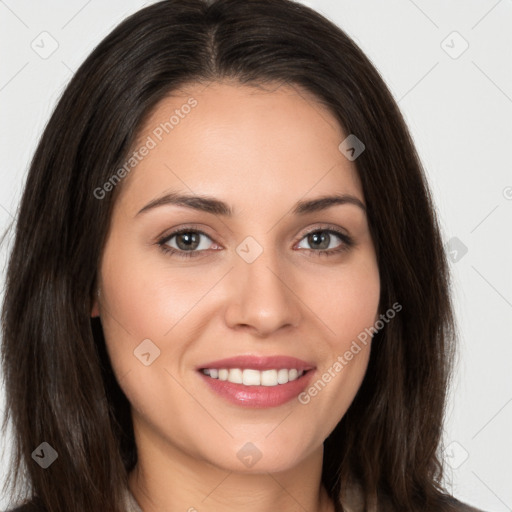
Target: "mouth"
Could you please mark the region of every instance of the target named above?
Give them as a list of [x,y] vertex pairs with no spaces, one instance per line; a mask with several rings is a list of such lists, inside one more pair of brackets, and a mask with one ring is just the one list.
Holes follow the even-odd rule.
[[265,357],[241,356],[236,358],[226,359],[206,364],[196,369],[199,375],[208,387],[214,394],[231,403],[242,407],[263,408],[277,407],[284,404],[297,397],[309,384],[315,371],[314,365],[298,359],[281,356]]
[[273,387],[283,385],[298,379],[311,370],[299,370],[295,368],[287,369],[286,368],[265,370],[234,368],[229,369],[225,368],[206,368],[200,370],[203,374],[220,381],[226,381],[235,384],[241,384],[245,386],[262,386]]

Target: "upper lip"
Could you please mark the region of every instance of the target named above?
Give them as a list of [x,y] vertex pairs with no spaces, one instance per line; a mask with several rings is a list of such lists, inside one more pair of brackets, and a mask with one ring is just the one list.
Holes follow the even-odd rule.
[[280,355],[267,356],[242,355],[234,357],[208,362],[197,367],[198,370],[209,368],[220,369],[228,369],[235,368],[263,370],[276,369],[287,369],[308,370],[316,368],[314,364],[293,357]]

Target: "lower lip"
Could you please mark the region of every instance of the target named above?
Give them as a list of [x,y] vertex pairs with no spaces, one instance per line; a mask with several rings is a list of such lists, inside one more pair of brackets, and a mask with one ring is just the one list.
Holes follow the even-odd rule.
[[212,390],[232,403],[240,406],[256,408],[267,408],[279,406],[288,402],[296,397],[306,388],[310,381],[314,370],[309,370],[296,380],[274,386],[246,386],[242,384],[237,384],[212,378],[199,371],[200,375]]

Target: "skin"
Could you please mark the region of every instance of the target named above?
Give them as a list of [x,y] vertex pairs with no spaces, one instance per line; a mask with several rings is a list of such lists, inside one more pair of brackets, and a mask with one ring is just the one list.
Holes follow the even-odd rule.
[[[265,88],[226,83],[192,84],[161,101],[142,127],[136,148],[192,96],[198,103],[138,164],[120,185],[99,272],[99,297],[90,314],[100,315],[114,372],[131,405],[139,462],[129,477],[129,488],[145,512],[165,510],[261,512],[271,510],[334,511],[333,505],[321,483],[323,443],[350,406],[366,372],[371,343],[367,345],[306,405],[295,399],[276,407],[253,409],[232,404],[211,391],[195,368],[202,363],[237,355],[289,355],[315,363],[314,384],[366,327],[372,326],[378,317],[380,282],[375,252],[364,210],[353,204],[334,205],[325,210],[300,216],[290,213],[296,202],[335,193],[352,195],[364,203],[364,197],[354,162],[349,161],[337,148],[346,135],[329,111],[302,89],[285,85]],[[234,212],[232,218],[168,204],[137,214],[145,205],[171,191],[212,196],[228,203]],[[164,252],[157,241],[163,236],[192,223],[203,231],[197,257],[185,258]],[[345,243],[334,234],[320,249],[307,238],[307,229],[337,228],[351,236],[355,245],[330,256],[317,254],[323,248],[334,249]],[[250,235],[264,250],[251,264],[238,255],[235,249]],[[146,367],[133,352],[147,338],[159,348],[160,356]],[[252,467],[246,467],[236,455],[247,442],[255,444],[262,456]],[[176,236],[167,243],[176,249],[181,247]]]

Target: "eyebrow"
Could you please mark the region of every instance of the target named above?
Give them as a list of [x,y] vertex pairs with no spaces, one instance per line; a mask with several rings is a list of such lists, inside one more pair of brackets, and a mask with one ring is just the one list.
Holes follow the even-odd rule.
[[[202,195],[191,195],[172,192],[153,200],[144,206],[135,216],[162,206],[171,205],[180,206],[217,215],[228,217],[233,217],[233,211],[227,203],[213,197]],[[335,205],[354,205],[362,209],[366,214],[366,208],[362,201],[353,195],[347,194],[336,194],[323,196],[310,200],[305,200],[299,201],[293,206],[292,214],[297,215],[304,215],[324,210]]]

